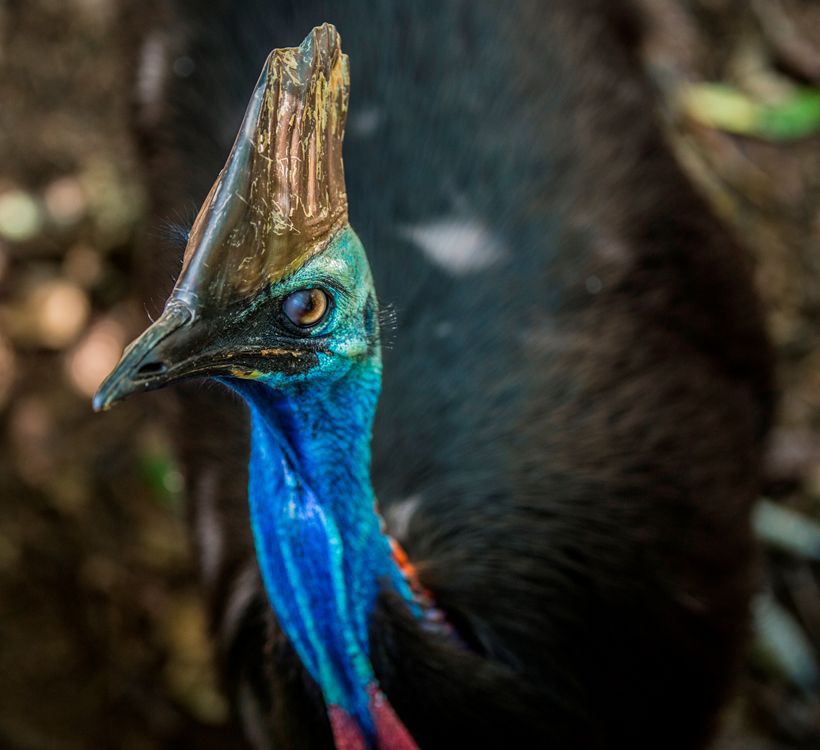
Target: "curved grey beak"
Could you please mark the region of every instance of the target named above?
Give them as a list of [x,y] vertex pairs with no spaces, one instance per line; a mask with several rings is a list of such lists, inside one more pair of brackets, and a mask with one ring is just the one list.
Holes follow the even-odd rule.
[[153,324],[125,350],[119,363],[103,382],[94,397],[92,404],[95,411],[107,410],[115,403],[136,392],[151,390],[160,387],[178,376],[172,369],[167,359],[162,356],[168,348],[169,337],[173,337],[173,348],[179,350],[181,341],[180,332],[189,326],[194,317],[191,309],[182,304],[171,304]]

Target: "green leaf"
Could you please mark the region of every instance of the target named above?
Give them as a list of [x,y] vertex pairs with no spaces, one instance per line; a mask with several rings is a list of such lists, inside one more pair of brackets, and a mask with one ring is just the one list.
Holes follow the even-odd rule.
[[766,107],[762,113],[759,128],[762,135],[773,140],[783,140],[803,137],[820,131],[820,91],[809,88],[803,88],[795,91],[793,96],[779,105]]
[[764,101],[756,99],[734,87],[721,83],[701,83],[688,86],[682,96],[682,108],[687,115],[704,125],[727,132],[760,138],[765,140],[780,141],[804,137],[820,131],[820,90],[806,87],[795,87],[786,95],[776,101]]

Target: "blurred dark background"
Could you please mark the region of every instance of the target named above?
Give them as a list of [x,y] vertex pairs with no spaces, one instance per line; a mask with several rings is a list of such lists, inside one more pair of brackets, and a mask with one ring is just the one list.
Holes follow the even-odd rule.
[[[144,226],[146,198],[129,128],[133,74],[126,30],[140,6],[120,0],[5,0],[0,10],[0,748],[237,747],[211,667],[206,631],[183,521],[184,489],[161,424],[152,415],[151,398],[135,399],[103,417],[90,413],[90,397],[125,345],[147,322],[144,302],[136,292],[136,238],[164,229]],[[756,606],[757,632],[718,746],[722,750],[820,748],[820,696],[816,664],[820,659],[820,285],[820,4],[811,0],[639,0],[649,30],[643,55],[658,92],[658,106],[682,164],[756,259],[758,283],[780,358],[781,409],[766,468],[769,479],[757,521],[765,541],[764,589]],[[182,57],[173,64],[176,76],[190,76],[192,62]]]

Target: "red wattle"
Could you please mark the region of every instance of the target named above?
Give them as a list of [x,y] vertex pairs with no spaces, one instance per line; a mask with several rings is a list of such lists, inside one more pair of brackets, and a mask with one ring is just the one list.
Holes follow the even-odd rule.
[[328,710],[328,715],[333,735],[336,750],[368,750],[367,744],[360,728],[351,715],[339,706],[331,705]]

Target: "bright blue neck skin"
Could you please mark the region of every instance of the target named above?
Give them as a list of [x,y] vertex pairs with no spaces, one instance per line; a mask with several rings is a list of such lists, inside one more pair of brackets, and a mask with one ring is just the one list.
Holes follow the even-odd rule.
[[340,707],[355,719],[367,737],[374,733],[366,691],[377,683],[369,659],[368,623],[381,587],[390,585],[415,609],[410,590],[392,557],[389,539],[383,532],[370,477],[370,448],[373,419],[380,389],[381,364],[377,330],[366,332],[364,308],[373,290],[363,250],[355,234],[349,228],[326,250],[282,284],[285,292],[318,284],[330,277],[347,291],[337,299],[325,332],[331,353],[319,355],[319,365],[303,376],[261,373],[256,380],[232,379],[223,381],[246,400],[251,414],[251,454],[249,468],[249,498],[257,558],[267,593],[279,622],[309,672],[320,686],[327,705]]

